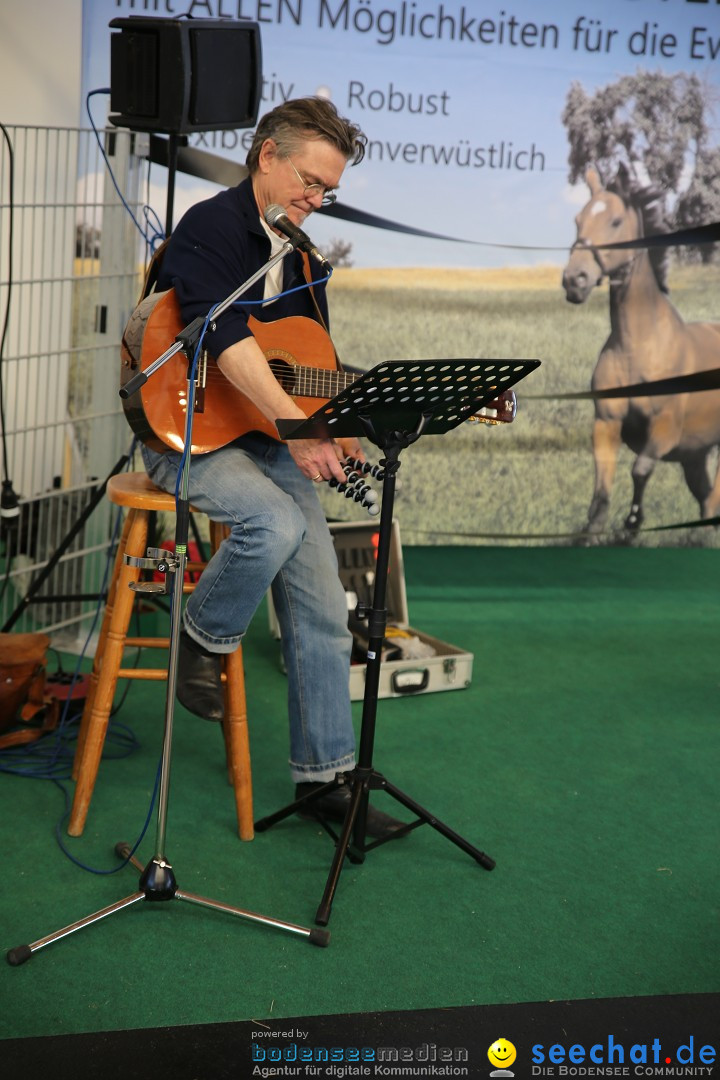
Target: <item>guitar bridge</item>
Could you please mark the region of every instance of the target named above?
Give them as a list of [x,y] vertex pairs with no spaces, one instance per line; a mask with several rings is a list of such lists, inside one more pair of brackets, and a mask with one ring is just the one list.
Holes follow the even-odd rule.
[[195,413],[204,413],[206,381],[207,381],[207,371],[208,355],[207,350],[202,350],[198,362],[194,387],[194,402],[193,409]]

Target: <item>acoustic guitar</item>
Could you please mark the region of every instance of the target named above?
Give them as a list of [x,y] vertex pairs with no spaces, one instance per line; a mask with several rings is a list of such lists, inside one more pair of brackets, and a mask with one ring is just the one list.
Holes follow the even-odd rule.
[[[249,317],[248,324],[278,382],[307,415],[351,385],[359,375],[338,370],[331,338],[320,324],[308,317],[294,316],[266,323]],[[260,431],[280,442],[276,428],[247,397],[227,380],[216,363],[204,353],[198,361],[194,405],[192,454],[200,454],[215,450],[251,431]],[[162,366],[140,390],[122,401],[126,417],[136,435],[151,448],[161,452],[168,448],[183,450],[187,404],[187,361],[181,352]],[[124,332],[121,349],[121,386],[163,354],[184,327],[174,288],[145,298],[134,311]],[[489,423],[511,422],[515,414],[515,392],[507,390],[470,420]]]

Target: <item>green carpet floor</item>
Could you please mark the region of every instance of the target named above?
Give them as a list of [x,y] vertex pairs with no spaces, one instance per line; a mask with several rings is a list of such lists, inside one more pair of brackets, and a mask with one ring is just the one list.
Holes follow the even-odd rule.
[[[379,703],[375,764],[390,780],[498,862],[489,873],[428,826],[368,854],[364,865],[344,868],[330,922],[331,944],[322,950],[286,933],[180,902],[136,905],[42,950],[22,967],[0,966],[1,1038],[303,1016],[585,998],[700,993],[718,990],[717,780],[720,611],[720,569],[717,553],[705,550],[406,548],[404,555],[411,624],[475,654],[470,688]],[[311,926],[332,860],[332,843],[317,826],[291,818],[245,845],[236,838],[232,793],[226,782],[220,733],[177,707],[166,852],[181,888],[276,918]],[[135,891],[136,871],[95,876],[69,862],[54,839],[64,808],[63,793],[55,783],[5,774],[0,780],[4,888],[0,908],[3,950],[39,939]],[[142,744],[128,757],[104,761],[83,838],[64,841],[77,860],[111,870],[117,840],[135,841],[147,814],[161,745],[163,687],[134,685],[118,717]],[[256,818],[283,806],[291,795],[286,765],[285,682],[265,617],[259,614],[245,644]],[[138,854],[144,863],[154,854],[154,817]],[[382,809],[405,814],[382,792],[372,798]]]

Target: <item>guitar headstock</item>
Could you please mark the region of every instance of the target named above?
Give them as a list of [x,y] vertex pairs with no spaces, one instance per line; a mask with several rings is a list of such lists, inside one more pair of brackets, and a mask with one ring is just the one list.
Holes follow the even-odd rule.
[[510,389],[502,392],[498,397],[489,402],[466,420],[465,423],[483,423],[492,425],[512,422],[515,418],[517,407],[517,400],[514,391]]

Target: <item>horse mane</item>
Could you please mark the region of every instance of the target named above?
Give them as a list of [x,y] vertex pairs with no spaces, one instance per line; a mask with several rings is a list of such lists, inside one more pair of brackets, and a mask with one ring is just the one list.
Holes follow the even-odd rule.
[[[650,184],[640,185],[630,175],[626,167],[621,165],[614,179],[607,184],[607,190],[616,193],[629,206],[637,210],[640,214],[644,237],[668,234],[672,229],[665,215],[663,202],[664,196],[662,190]],[[659,288],[664,293],[669,293],[668,278],[670,262],[669,247],[653,247],[647,249],[651,266]]]

